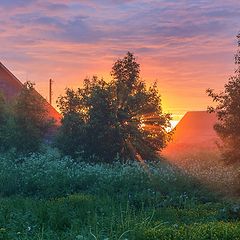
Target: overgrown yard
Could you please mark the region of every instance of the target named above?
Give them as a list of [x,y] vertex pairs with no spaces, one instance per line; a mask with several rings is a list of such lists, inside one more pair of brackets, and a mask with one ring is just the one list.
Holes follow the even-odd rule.
[[163,239],[240,239],[240,210],[237,201],[223,200],[204,186],[178,169],[164,162],[142,166],[135,163],[124,164],[116,163],[112,165],[102,164],[89,164],[81,162],[75,162],[67,157],[61,157],[59,153],[53,149],[49,149],[43,154],[36,154],[23,158],[18,157],[13,153],[0,156],[0,239],[6,240],[21,239],[47,239],[51,240],[60,239],[78,240],[83,239],[117,239],[134,239],[138,240]]

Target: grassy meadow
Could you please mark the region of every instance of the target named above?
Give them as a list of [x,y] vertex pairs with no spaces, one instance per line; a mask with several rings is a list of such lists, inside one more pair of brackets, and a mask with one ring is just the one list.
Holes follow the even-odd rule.
[[194,176],[194,172],[184,171],[179,164],[171,164],[166,161],[142,165],[135,162],[123,164],[117,162],[112,165],[104,164],[90,164],[79,160],[75,161],[68,157],[62,157],[56,149],[47,149],[42,153],[29,155],[28,157],[21,157],[13,152],[0,155],[0,240],[53,240],[57,239],[80,240],[108,240],[119,240],[134,239],[138,240],[169,239],[201,239],[228,240],[240,239],[240,208],[236,197],[232,200],[226,197],[225,191],[212,191],[211,184],[206,185],[203,180],[204,176]]

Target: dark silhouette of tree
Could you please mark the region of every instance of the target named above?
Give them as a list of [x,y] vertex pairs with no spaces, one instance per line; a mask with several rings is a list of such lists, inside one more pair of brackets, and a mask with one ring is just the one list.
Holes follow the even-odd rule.
[[4,120],[5,110],[5,101],[2,93],[0,91],[0,125],[2,125]]
[[32,152],[37,151],[44,138],[44,136],[47,132],[50,127],[53,123],[53,120],[48,118],[48,112],[43,98],[38,94],[34,88],[34,84],[28,81],[28,82],[24,83],[23,87],[19,95],[16,100],[14,107],[14,115],[16,122],[18,130],[18,135],[16,138],[17,141],[15,145],[20,150],[24,152]]
[[4,127],[6,123],[6,104],[2,93],[0,91],[0,150],[2,151],[4,148]]
[[[224,91],[219,93],[214,93],[213,89],[208,89],[207,92],[210,97],[212,97],[213,101],[217,103],[216,107],[209,107],[208,110],[210,112],[216,112],[218,119],[218,123],[214,127],[222,142],[220,146],[221,147],[224,159],[229,163],[240,162],[240,100],[240,50],[238,49],[236,53],[235,58],[236,69],[234,75],[230,77],[228,82],[225,86]],[[240,33],[237,37],[238,41],[238,48],[240,47]]]
[[125,158],[129,157],[141,159],[151,159],[156,158],[156,152],[165,147],[170,135],[166,131],[166,127],[169,127],[169,121],[171,117],[169,114],[163,114],[161,106],[161,99],[157,89],[157,85],[155,84],[148,89],[144,81],[140,80],[140,67],[132,53],[128,52],[126,56],[122,59],[117,60],[112,69],[112,73],[115,92],[115,98],[114,102],[115,106],[115,113],[119,123],[122,140],[121,147],[121,155]]
[[26,82],[23,86],[21,92],[13,102],[9,103],[2,102],[0,98],[0,113],[3,108],[3,120],[2,124],[0,128],[1,150],[5,151],[14,148],[18,151],[23,153],[34,152],[39,150],[40,145],[43,141],[45,135],[52,124],[52,120],[48,119],[48,113],[45,106],[44,99],[36,92],[34,88],[34,84],[30,82]]
[[66,90],[66,95],[59,98],[58,103],[60,110],[63,115],[63,119],[58,138],[58,145],[64,153],[72,155],[78,153],[89,157],[94,156],[101,160],[111,162],[118,156],[123,160],[131,159],[144,160],[142,159],[152,160],[157,158],[157,152],[165,147],[170,135],[165,129],[170,126],[169,120],[171,116],[162,112],[160,95],[159,95],[156,84],[147,89],[145,82],[140,79],[140,67],[132,53],[128,53],[123,59],[118,60],[114,63],[111,74],[114,79],[108,83],[103,80],[96,77],[84,80],[84,85],[76,91],[69,89]]
[[15,136],[16,138],[17,132],[17,128],[16,123],[13,112],[13,103],[5,101],[4,95],[2,94],[0,94],[0,151],[3,152],[4,152],[11,149],[11,148],[15,148],[14,144],[17,142]]
[[82,97],[82,90],[78,89],[76,92],[70,89],[66,89],[65,96],[61,96],[58,101],[59,108],[63,115],[62,124],[59,131],[57,136],[56,143],[59,148],[63,153],[68,155],[77,156],[83,152],[85,143],[86,136],[85,132],[86,120],[86,112]]

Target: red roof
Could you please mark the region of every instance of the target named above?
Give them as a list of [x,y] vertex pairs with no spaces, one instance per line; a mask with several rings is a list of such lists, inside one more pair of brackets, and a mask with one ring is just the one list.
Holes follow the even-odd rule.
[[206,111],[193,111],[191,112],[187,112],[177,125],[174,132],[172,141],[168,145],[163,151],[163,155],[170,157],[182,155],[196,152],[204,150],[209,150],[213,151],[217,150],[217,146],[216,142],[219,142],[220,140],[215,131],[214,126],[217,121],[217,117],[216,114],[212,113],[211,114]]
[[217,121],[217,117],[216,114],[212,113],[211,114],[206,111],[190,111],[192,112],[187,112],[181,120],[180,120],[175,129],[175,132],[173,136],[173,142],[178,143],[189,143],[193,144],[207,142],[209,143],[209,141],[216,140],[217,136],[217,135],[214,129],[214,125]]
[[[2,92],[7,101],[14,99],[19,94],[21,90],[23,85],[7,68],[0,62],[0,92]],[[55,108],[51,105],[43,98],[45,102],[46,108],[47,108],[49,117],[54,119],[56,122],[56,124],[60,124],[61,114],[58,112],[57,112]],[[38,94],[42,97],[38,92],[36,93]]]

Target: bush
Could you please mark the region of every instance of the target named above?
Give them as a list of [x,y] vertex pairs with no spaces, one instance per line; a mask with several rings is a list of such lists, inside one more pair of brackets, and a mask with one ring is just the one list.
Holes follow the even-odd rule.
[[0,194],[3,196],[20,195],[31,196],[43,196],[48,197],[65,196],[77,192],[85,192],[95,194],[112,195],[121,196],[130,199],[134,202],[145,198],[147,202],[155,198],[179,195],[182,195],[184,191],[186,195],[194,195],[198,193],[194,189],[196,184],[179,170],[165,163],[142,165],[141,163],[133,162],[124,164],[116,162],[115,164],[92,164],[81,161],[77,162],[69,157],[61,156],[57,149],[53,149],[49,148],[45,153],[35,153],[28,156],[19,156],[14,152],[0,156]]

